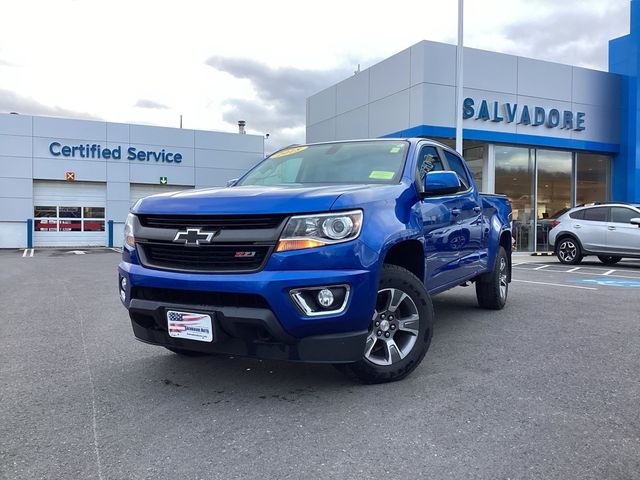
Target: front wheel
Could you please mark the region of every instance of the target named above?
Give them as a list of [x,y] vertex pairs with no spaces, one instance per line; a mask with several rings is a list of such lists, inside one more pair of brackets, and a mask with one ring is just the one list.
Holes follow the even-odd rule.
[[618,256],[598,256],[598,258],[603,264],[608,265],[613,265],[621,261],[622,257]]
[[340,370],[350,373],[365,384],[382,383],[400,380],[406,377],[420,364],[430,345],[433,329],[433,309],[430,297],[421,281],[409,271],[398,266],[385,264],[382,269],[375,308],[370,326],[370,332],[366,342],[363,358],[359,362],[339,366]]
[[557,256],[560,262],[564,264],[575,265],[579,264],[582,260],[583,256],[581,252],[579,244],[572,238],[566,237],[559,240],[557,251]]
[[509,282],[508,274],[509,266],[509,260],[506,252],[504,248],[500,246],[497,253],[494,265],[493,270],[480,276],[476,281],[476,294],[478,303],[482,308],[498,310],[504,308],[507,299]]

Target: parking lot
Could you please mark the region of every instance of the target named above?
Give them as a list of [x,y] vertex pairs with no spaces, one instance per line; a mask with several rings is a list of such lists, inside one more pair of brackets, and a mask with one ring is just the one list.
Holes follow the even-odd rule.
[[406,381],[369,387],[353,383],[330,366],[292,364],[223,357],[184,358],[134,340],[127,314],[117,298],[115,269],[120,255],[107,248],[82,253],[54,250],[0,251],[0,295],[2,307],[0,365],[0,479],[99,479],[411,478],[460,479],[640,479],[640,262],[625,262],[609,268],[589,259],[579,268],[561,265],[553,258],[514,257],[514,277],[506,309],[497,312],[478,309],[473,288],[458,288],[434,298],[436,325],[432,346],[421,366]]

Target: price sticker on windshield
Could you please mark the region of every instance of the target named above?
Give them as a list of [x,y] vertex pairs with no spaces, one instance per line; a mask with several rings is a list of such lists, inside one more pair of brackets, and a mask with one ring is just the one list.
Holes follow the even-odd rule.
[[369,174],[369,178],[374,179],[385,180],[389,180],[393,178],[395,174],[395,172],[391,171],[372,171],[370,175]]
[[286,156],[295,154],[307,149],[306,145],[299,147],[295,147],[286,149],[276,153],[271,156],[271,158],[278,158]]

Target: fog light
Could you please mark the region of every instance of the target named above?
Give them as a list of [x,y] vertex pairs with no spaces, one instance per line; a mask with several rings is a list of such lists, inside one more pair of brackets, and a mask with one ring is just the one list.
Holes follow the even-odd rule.
[[293,302],[305,316],[329,315],[343,312],[347,305],[350,289],[349,285],[336,285],[332,286],[310,287],[290,290],[290,295]]
[[323,289],[318,292],[317,297],[318,302],[321,306],[326,308],[331,306],[333,304],[334,300],[334,296],[330,289]]

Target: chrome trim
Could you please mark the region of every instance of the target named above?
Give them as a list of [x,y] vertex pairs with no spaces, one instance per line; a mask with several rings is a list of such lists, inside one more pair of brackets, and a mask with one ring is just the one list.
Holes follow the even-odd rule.
[[[350,286],[347,284],[340,284],[336,285],[306,287],[292,289],[288,292],[293,302],[302,314],[309,317],[313,317],[339,314],[345,311],[350,295]],[[315,312],[311,309],[302,296],[301,292],[306,291],[318,291],[324,289],[337,288],[341,288],[341,287],[346,289],[345,297],[341,306],[339,309],[329,310],[324,310]]]

